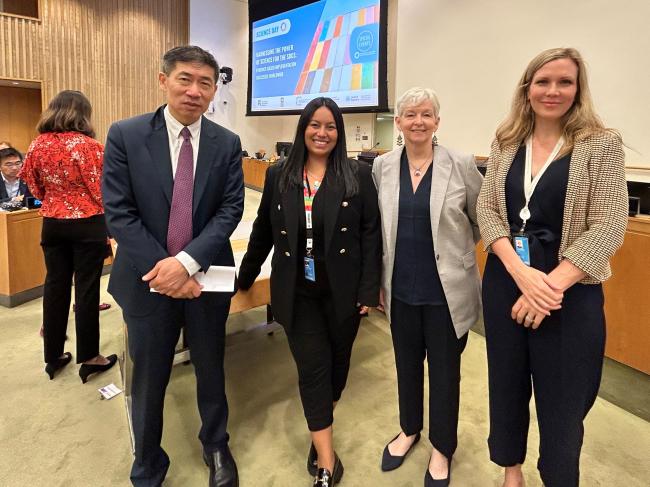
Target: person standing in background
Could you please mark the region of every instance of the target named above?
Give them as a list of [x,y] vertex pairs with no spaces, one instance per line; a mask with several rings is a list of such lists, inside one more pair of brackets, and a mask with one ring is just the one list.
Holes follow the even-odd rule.
[[94,139],[95,134],[91,122],[92,107],[85,95],[78,91],[64,90],[54,97],[40,119],[36,129],[40,134],[31,144],[19,176],[25,181],[35,197],[42,201],[41,213],[43,220],[41,243],[45,259],[46,273],[43,298],[43,334],[47,375],[53,380],[56,372],[71,361],[72,355],[64,351],[73,277],[75,286],[75,318],[77,345],[77,362],[82,364],[79,370],[80,379],[85,383],[90,375],[110,369],[118,361],[115,354],[105,357],[100,354],[99,311],[100,281],[106,250],[107,236],[101,192],[101,179],[104,147]]

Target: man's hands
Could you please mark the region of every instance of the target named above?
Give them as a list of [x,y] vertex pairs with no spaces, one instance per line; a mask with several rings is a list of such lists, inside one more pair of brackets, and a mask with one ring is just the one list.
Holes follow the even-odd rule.
[[191,299],[199,297],[202,291],[202,286],[198,283],[194,277],[187,278],[187,280],[179,290],[168,295],[173,298],[180,299]]
[[24,200],[24,196],[23,193],[12,198],[12,201],[18,202],[22,202]]
[[192,299],[201,295],[201,287],[195,279],[189,276],[187,271],[180,261],[174,257],[169,257],[160,261],[146,274],[142,278],[142,280],[149,283],[149,287],[164,295],[179,299]]

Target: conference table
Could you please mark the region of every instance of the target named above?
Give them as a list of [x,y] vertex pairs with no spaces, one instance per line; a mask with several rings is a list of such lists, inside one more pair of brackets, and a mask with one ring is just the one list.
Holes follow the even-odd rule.
[[[37,209],[24,209],[11,212],[0,211],[0,306],[11,308],[42,296],[46,272],[42,249],[40,245],[42,224],[43,218]],[[104,263],[106,273],[110,269],[106,267],[112,264],[112,257],[108,257]]]
[[25,210],[10,212],[0,211],[0,305],[11,308],[42,295],[42,287],[45,277],[45,265],[40,242],[42,223],[42,218],[37,210]]

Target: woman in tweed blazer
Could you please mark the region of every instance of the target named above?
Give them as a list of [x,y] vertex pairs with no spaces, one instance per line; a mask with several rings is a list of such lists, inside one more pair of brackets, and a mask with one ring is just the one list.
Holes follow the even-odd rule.
[[[579,485],[579,458],[583,437],[583,420],[595,400],[600,382],[605,341],[602,282],[611,275],[609,260],[622,243],[627,223],[627,194],[621,136],[604,127],[593,108],[584,63],[576,49],[549,49],[533,59],[519,82],[509,117],[499,126],[491,151],[486,177],[477,205],[478,220],[484,245],[491,250],[483,277],[483,298],[490,385],[490,433],[488,442],[492,461],[506,468],[504,487],[523,486],[521,465],[525,460],[532,378],[540,433],[540,455],[537,468],[546,487],[573,487]],[[520,249],[518,254],[510,240]]]

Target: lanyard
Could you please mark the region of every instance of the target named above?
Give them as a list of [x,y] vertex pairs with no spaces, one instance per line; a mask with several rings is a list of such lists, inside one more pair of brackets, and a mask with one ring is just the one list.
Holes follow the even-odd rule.
[[553,150],[548,157],[544,165],[538,172],[534,178],[532,178],[532,135],[526,141],[526,149],[524,175],[524,185],[525,205],[520,211],[519,215],[522,220],[522,233],[524,230],[527,222],[531,216],[529,208],[529,203],[539,181],[544,173],[557,156],[564,144],[564,138],[560,137]]
[[314,180],[313,192],[309,184],[306,170],[304,170],[303,177],[303,192],[306,223],[306,255],[311,256],[313,245],[313,232],[312,209],[314,198],[321,184]]

